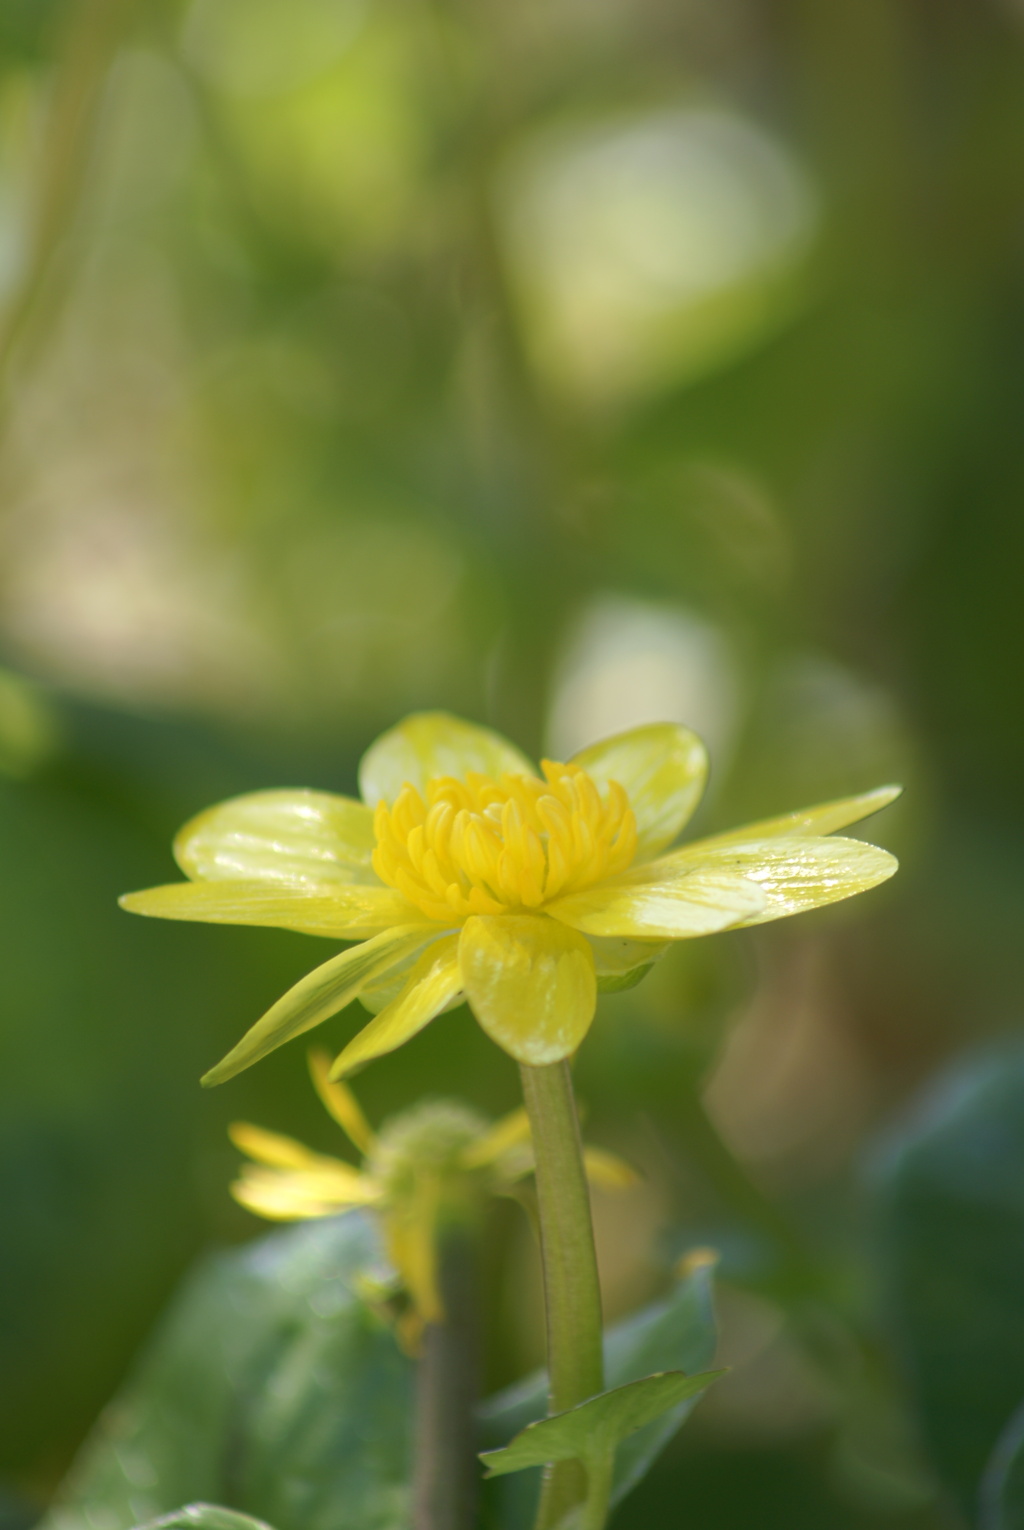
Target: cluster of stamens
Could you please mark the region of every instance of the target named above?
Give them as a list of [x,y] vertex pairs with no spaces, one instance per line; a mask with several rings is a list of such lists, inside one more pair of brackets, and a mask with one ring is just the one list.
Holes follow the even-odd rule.
[[542,761],[544,779],[507,773],[496,779],[470,771],[464,780],[441,776],[426,783],[426,802],[416,788],[405,784],[392,807],[378,805],[374,822],[377,843],[372,862],[378,876],[430,917],[440,920],[534,908],[624,870],[632,861],[636,846],[636,824],[626,793],[617,782],[609,782],[604,796],[589,775],[576,765]]

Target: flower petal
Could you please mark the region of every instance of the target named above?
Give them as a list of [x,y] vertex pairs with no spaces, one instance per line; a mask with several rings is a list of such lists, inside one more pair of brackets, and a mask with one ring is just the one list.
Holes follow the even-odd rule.
[[427,928],[402,926],[382,933],[343,952],[304,977],[277,1002],[246,1034],[242,1039],[201,1081],[207,1087],[224,1082],[280,1046],[330,1017],[357,997],[362,986],[432,937]]
[[379,884],[370,862],[375,843],[372,815],[363,803],[340,795],[303,789],[263,791],[236,797],[205,810],[182,827],[174,842],[175,859],[188,877],[200,880],[256,880],[280,885],[321,887],[325,884],[358,882]]
[[519,1062],[538,1067],[559,1060],[575,1052],[591,1024],[597,1002],[593,955],[586,940],[568,927],[541,915],[472,916],[464,925],[460,936],[459,955],[466,994],[479,1023],[490,1037]]
[[364,1155],[369,1153],[374,1147],[376,1136],[351,1090],[343,1082],[331,1082],[330,1077],[331,1061],[327,1052],[321,1049],[311,1049],[308,1061],[313,1082],[322,1103],[356,1148]]
[[753,882],[727,868],[669,864],[675,858],[664,858],[620,877],[546,905],[548,914],[589,935],[671,940],[707,935],[750,920],[765,907],[765,896]]
[[420,1031],[460,993],[463,984],[458,959],[458,937],[453,935],[435,942],[418,960],[400,994],[390,1003],[344,1048],[331,1069],[331,1079],[336,1079],[371,1060],[396,1049]]
[[640,1182],[640,1177],[634,1168],[615,1154],[593,1146],[584,1146],[583,1154],[586,1173],[589,1183],[599,1188],[614,1191],[630,1188]]
[[373,809],[382,799],[391,805],[407,782],[422,792],[428,780],[444,775],[464,779],[470,771],[496,777],[506,772],[536,776],[536,769],[527,757],[495,731],[468,723],[442,711],[413,714],[377,739],[364,755],[359,772],[360,791],[366,804]]
[[717,845],[700,842],[656,863],[663,867],[672,863],[682,870],[688,862],[704,874],[724,874],[739,877],[757,885],[764,898],[764,907],[741,920],[744,925],[753,925],[813,909],[866,891],[891,877],[898,868],[898,860],[888,852],[865,841],[841,837],[798,836],[770,838],[739,844]]
[[599,992],[621,992],[637,985],[651,968],[668,950],[670,942],[663,940],[642,940],[588,935],[588,941],[593,952]]
[[509,1151],[531,1142],[529,1119],[526,1110],[521,1107],[497,1121],[481,1136],[464,1150],[460,1159],[461,1166],[467,1169],[475,1169],[491,1165]]
[[[255,1213],[271,1220],[300,1220],[329,1216],[354,1207],[372,1204],[380,1200],[380,1189],[370,1180],[350,1169],[351,1178],[326,1171],[277,1171],[266,1168],[246,1167],[230,1188],[235,1200]],[[339,1163],[337,1169],[348,1168]]]
[[614,779],[625,789],[636,819],[638,835],[636,860],[648,860],[672,843],[692,814],[704,790],[708,768],[707,751],[698,736],[681,725],[666,723],[641,726],[596,744],[574,755],[572,763],[584,768],[599,785]]
[[779,836],[825,836],[860,821],[887,806],[902,794],[902,785],[888,785],[860,795],[828,802],[759,822],[694,842],[684,848],[695,851],[699,849],[744,843]]
[[211,881],[174,883],[124,895],[119,901],[121,908],[146,916],[186,921],[279,927],[336,939],[365,938],[398,925],[426,924],[425,916],[399,894],[388,887],[342,884],[314,889],[255,882]]
[[235,1122],[228,1129],[228,1134],[233,1144],[255,1162],[268,1167],[297,1170],[318,1169],[337,1161],[318,1155],[294,1139],[287,1136],[271,1132],[248,1122]]

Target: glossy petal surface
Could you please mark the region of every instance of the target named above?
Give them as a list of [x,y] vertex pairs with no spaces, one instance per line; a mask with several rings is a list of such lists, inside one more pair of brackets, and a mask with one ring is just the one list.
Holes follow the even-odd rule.
[[804,836],[775,838],[721,846],[695,845],[657,862],[659,867],[695,865],[699,874],[724,874],[754,882],[764,897],[764,906],[743,919],[744,924],[752,925],[810,910],[863,892],[890,878],[899,867],[896,858],[886,851],[861,840],[832,836],[825,838]]
[[343,796],[305,789],[262,791],[230,799],[201,813],[184,826],[174,841],[174,857],[190,879],[260,881],[287,886],[312,887],[353,882],[378,883],[369,861],[375,844],[372,815],[363,803]]
[[222,1083],[290,1040],[327,1019],[357,997],[363,984],[385,971],[432,937],[423,927],[405,927],[387,931],[343,952],[304,977],[277,1002],[221,1061],[203,1077],[202,1084],[210,1086]]
[[504,773],[536,775],[535,767],[516,747],[492,730],[469,723],[443,712],[425,712],[412,715],[377,739],[364,756],[359,769],[360,790],[365,803],[372,809],[381,799],[392,805],[407,782],[424,795],[427,781],[448,775],[463,780],[470,771],[498,778]]
[[536,915],[474,916],[462,928],[459,950],[465,992],[483,1030],[516,1060],[535,1067],[557,1061],[575,1052],[591,1024],[596,1004],[596,982],[592,952],[584,937],[556,921]]
[[860,795],[828,802],[751,824],[695,842],[685,848],[692,850],[738,844],[779,836],[825,836],[862,820],[886,807],[901,795],[903,788],[897,785],[889,785]]
[[673,940],[707,935],[750,920],[765,907],[765,896],[757,885],[731,868],[689,863],[678,867],[668,858],[637,869],[623,877],[550,904],[547,911],[555,918],[591,936]]
[[667,723],[642,726],[591,746],[572,757],[572,762],[586,770],[599,786],[615,779],[626,791],[636,819],[638,839],[636,859],[649,860],[673,842],[691,816],[703,793],[708,771],[707,751],[698,736],[682,726]]
[[124,895],[119,901],[122,908],[145,916],[185,921],[278,927],[336,939],[365,938],[397,925],[427,924],[426,917],[399,894],[386,887],[349,884],[315,890],[256,882],[208,881],[174,883]]
[[399,995],[390,1003],[346,1046],[333,1065],[331,1075],[336,1079],[371,1060],[394,1050],[420,1031],[460,993],[463,984],[458,959],[458,936],[448,936],[432,944],[418,959]]

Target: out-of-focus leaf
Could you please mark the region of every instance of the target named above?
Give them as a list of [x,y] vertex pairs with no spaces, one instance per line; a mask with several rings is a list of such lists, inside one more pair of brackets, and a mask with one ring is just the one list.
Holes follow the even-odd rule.
[[979,1524],[981,1530],[1024,1530],[1024,1401],[1004,1429],[991,1457],[981,1483]]
[[577,1459],[587,1461],[605,1456],[609,1450],[683,1401],[695,1397],[723,1373],[709,1372],[690,1377],[680,1372],[657,1373],[603,1393],[567,1411],[530,1424],[504,1449],[483,1454],[482,1458],[490,1476],[503,1475],[550,1462]]
[[199,1530],[273,1530],[266,1522],[251,1516],[213,1504],[199,1502],[190,1504],[138,1527],[137,1530],[192,1530],[194,1526]]
[[17,778],[28,776],[54,753],[59,744],[60,734],[55,712],[38,688],[23,677],[0,667],[0,772]]
[[1000,1049],[953,1071],[927,1099],[920,1113],[887,1148],[876,1176],[881,1232],[879,1251],[885,1301],[919,1409],[922,1430],[936,1469],[973,1520],[981,1475],[1024,1392],[1024,1054],[1019,1045]]
[[[676,1283],[669,1295],[610,1328],[605,1335],[605,1366],[608,1388],[617,1388],[645,1377],[658,1367],[684,1371],[691,1376],[708,1368],[717,1345],[712,1283],[713,1265],[703,1264]],[[540,1370],[485,1402],[480,1412],[483,1445],[500,1445],[546,1414],[547,1375]],[[617,1453],[612,1501],[617,1504],[646,1473],[695,1405],[697,1397],[688,1397],[623,1441]],[[494,1484],[488,1491],[494,1495],[500,1524],[510,1530],[529,1522],[530,1508],[539,1488],[539,1472],[525,1472]]]
[[[86,1530],[98,1524],[121,1530],[171,1513],[167,1525],[183,1523],[175,1505],[212,1501],[293,1530],[399,1530],[407,1518],[412,1372],[390,1332],[356,1292],[360,1275],[379,1266],[380,1252],[371,1224],[355,1212],[343,1218],[300,1226],[211,1260],[196,1271],[135,1375],[104,1416],[78,1462],[44,1530]],[[199,1522],[210,1530],[241,1530],[206,1519]]]

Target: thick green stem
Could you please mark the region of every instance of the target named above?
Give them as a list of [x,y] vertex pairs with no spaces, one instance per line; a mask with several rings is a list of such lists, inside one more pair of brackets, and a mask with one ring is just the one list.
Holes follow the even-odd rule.
[[615,1451],[611,1450],[605,1454],[591,1459],[587,1465],[587,1495],[583,1516],[581,1530],[604,1530],[609,1510],[614,1471]]
[[480,1471],[476,1455],[474,1408],[478,1399],[479,1347],[477,1299],[477,1229],[475,1223],[453,1222],[441,1227],[438,1234],[438,1284],[445,1320],[426,1325],[417,1373],[413,1487],[413,1530],[470,1530],[475,1525]]
[[[602,1314],[589,1196],[569,1064],[564,1061],[544,1067],[521,1067],[523,1095],[530,1122],[536,1165],[536,1179],[545,1295],[550,1413],[564,1411],[603,1391]],[[551,1530],[566,1513],[587,1496],[586,1474],[581,1462],[561,1462],[547,1469],[535,1530]]]

